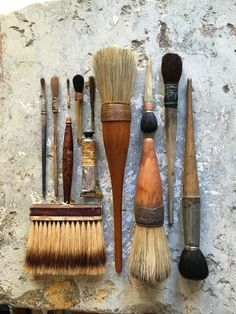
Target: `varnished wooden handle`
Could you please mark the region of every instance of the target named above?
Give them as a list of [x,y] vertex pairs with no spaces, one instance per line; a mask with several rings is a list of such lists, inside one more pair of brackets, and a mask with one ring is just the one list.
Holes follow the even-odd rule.
[[55,76],[51,78],[51,89],[53,98],[56,97],[58,97],[59,89],[59,77]]
[[104,121],[102,124],[103,132],[103,136],[104,144],[110,172],[112,187],[113,198],[114,216],[114,226],[115,248],[115,268],[117,272],[121,272],[122,268],[122,200],[123,182],[126,160],[128,150],[130,134],[130,121]]
[[196,153],[195,149],[194,128],[193,118],[192,101],[192,80],[188,78],[187,87],[187,99],[186,122],[186,134],[185,151],[184,168],[183,191],[183,197],[199,197],[199,186],[197,168]]
[[81,145],[82,141],[83,129],[83,99],[78,99],[80,100],[75,100],[75,105],[76,121],[77,139],[78,144]]
[[71,191],[72,182],[73,168],[73,142],[72,125],[71,118],[67,117],[64,137],[63,150],[63,182],[64,198],[64,202],[69,203],[70,203]]
[[53,117],[54,121],[54,141],[53,145],[54,159],[54,167],[53,171],[54,183],[54,194],[57,198],[58,194],[58,133],[57,118],[57,113],[54,113]]

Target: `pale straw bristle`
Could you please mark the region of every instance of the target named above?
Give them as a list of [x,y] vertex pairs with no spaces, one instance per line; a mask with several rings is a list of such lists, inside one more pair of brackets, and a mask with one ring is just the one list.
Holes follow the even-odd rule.
[[102,104],[106,103],[115,102],[120,102],[129,103],[132,96],[134,85],[136,73],[137,62],[137,58],[135,54],[131,50],[125,49],[118,47],[108,47],[100,50],[94,54],[92,59],[93,67],[95,75],[96,83],[101,99]]
[[61,275],[65,276],[86,275],[99,275],[104,273],[106,261],[103,229],[101,221],[90,221],[78,221],[74,222],[66,221],[60,222],[56,221],[42,222],[32,222],[30,228],[29,236],[27,244],[27,248],[25,264],[24,268],[27,273],[37,276],[48,275]]
[[142,281],[154,286],[160,281],[168,277],[171,271],[172,266],[172,262],[168,245],[166,237],[163,226],[161,227],[142,227],[137,225],[135,229],[134,237],[131,250],[129,261],[129,270],[132,276]]

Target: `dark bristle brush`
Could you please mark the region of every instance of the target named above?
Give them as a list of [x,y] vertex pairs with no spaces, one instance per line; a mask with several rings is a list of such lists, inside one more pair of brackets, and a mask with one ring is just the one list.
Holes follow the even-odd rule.
[[41,89],[40,99],[41,103],[41,116],[42,136],[42,140],[41,144],[42,148],[42,194],[45,199],[46,193],[46,165],[47,145],[47,116],[46,103],[45,84],[45,79],[43,78],[40,79]]
[[180,79],[182,72],[182,61],[180,56],[172,53],[168,53],[162,57],[162,62],[161,69],[164,82],[165,86],[165,96],[164,100],[165,110],[165,119],[166,141],[167,158],[168,178],[168,214],[169,224],[172,225],[173,223],[173,210],[174,188],[175,161],[176,143],[177,119],[178,93],[178,83]]
[[185,153],[184,166],[183,189],[182,205],[183,211],[184,239],[185,243],[185,247],[180,258],[179,266],[179,270],[182,276],[188,279],[197,280],[203,280],[209,275],[208,266],[204,256],[199,248],[200,240],[200,198],[198,177],[194,135],[193,115],[192,106],[192,80],[188,78],[187,89],[187,102],[186,125],[186,132]]
[[146,69],[145,89],[144,102],[144,109],[141,122],[141,128],[144,133],[151,133],[156,131],[158,126],[156,117],[153,111],[153,103],[152,82],[152,76],[151,63],[151,59],[149,58],[147,62]]

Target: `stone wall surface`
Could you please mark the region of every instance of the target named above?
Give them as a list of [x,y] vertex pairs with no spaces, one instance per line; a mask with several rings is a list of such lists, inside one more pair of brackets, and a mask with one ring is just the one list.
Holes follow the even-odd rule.
[[[104,313],[182,313],[223,314],[236,312],[236,235],[235,231],[236,215],[236,51],[236,0],[223,1],[131,0],[110,1],[106,0],[65,0],[29,6],[19,11],[1,17],[0,40],[0,130],[1,144],[0,163],[0,301],[17,306],[51,309],[62,308]],[[138,71],[134,95],[132,99],[132,131],[126,169],[123,200],[123,272],[119,275],[115,273],[113,258],[113,225],[111,184],[102,140],[99,101],[96,105],[96,137],[98,149],[97,169],[103,194],[105,236],[108,259],[108,269],[106,274],[99,278],[50,278],[34,280],[23,273],[25,246],[29,228],[28,210],[31,203],[41,202],[41,137],[39,91],[39,78],[45,77],[47,84],[47,92],[49,123],[48,156],[48,202],[54,201],[52,179],[52,125],[50,77],[57,74],[60,78],[60,95],[59,130],[60,156],[66,112],[66,78],[72,78],[76,73],[91,74],[91,54],[99,49],[114,44],[130,48],[138,54]],[[164,86],[160,71],[161,58],[165,52],[177,52],[183,59],[183,72],[179,86],[178,126],[175,191],[175,214],[173,227],[165,226],[174,263],[173,270],[169,278],[154,288],[143,285],[128,276],[127,263],[134,225],[133,208],[136,175],[140,158],[142,139],[140,124],[143,102],[146,57],[151,55],[153,62],[155,112],[157,116],[159,127],[155,138],[163,185],[165,206],[167,193],[166,176],[167,172],[164,129]],[[181,212],[186,80],[190,75],[193,80],[193,98],[195,130],[201,197],[201,248],[207,258],[210,274],[204,282],[192,282],[181,277],[177,267],[183,244],[182,216]],[[80,148],[76,146],[72,199],[78,202],[81,181]],[[62,195],[62,180],[60,176],[60,195]]]

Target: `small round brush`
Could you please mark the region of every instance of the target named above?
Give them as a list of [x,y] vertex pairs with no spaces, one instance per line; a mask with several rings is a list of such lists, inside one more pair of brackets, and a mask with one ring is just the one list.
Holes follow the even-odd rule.
[[172,53],[168,53],[163,56],[162,61],[161,69],[164,82],[165,86],[165,96],[164,100],[165,110],[165,122],[166,144],[167,155],[168,181],[168,202],[169,224],[172,225],[173,223],[173,210],[174,188],[175,159],[176,143],[177,121],[178,92],[178,85],[182,72],[182,62],[181,57],[177,54]]
[[153,111],[153,103],[152,82],[152,76],[151,63],[151,59],[149,58],[147,62],[146,69],[145,89],[144,104],[144,109],[142,118],[141,123],[141,128],[144,133],[151,133],[156,131],[158,127],[156,117]]
[[183,205],[183,214],[184,234],[185,248],[182,253],[179,264],[179,270],[182,276],[188,279],[197,280],[203,280],[209,275],[208,266],[206,260],[199,247],[200,241],[200,202],[199,187],[195,147],[194,134],[193,118],[192,105],[192,80],[188,78],[187,91],[187,102],[186,125],[186,133],[185,152],[184,167],[183,190],[182,207]]

